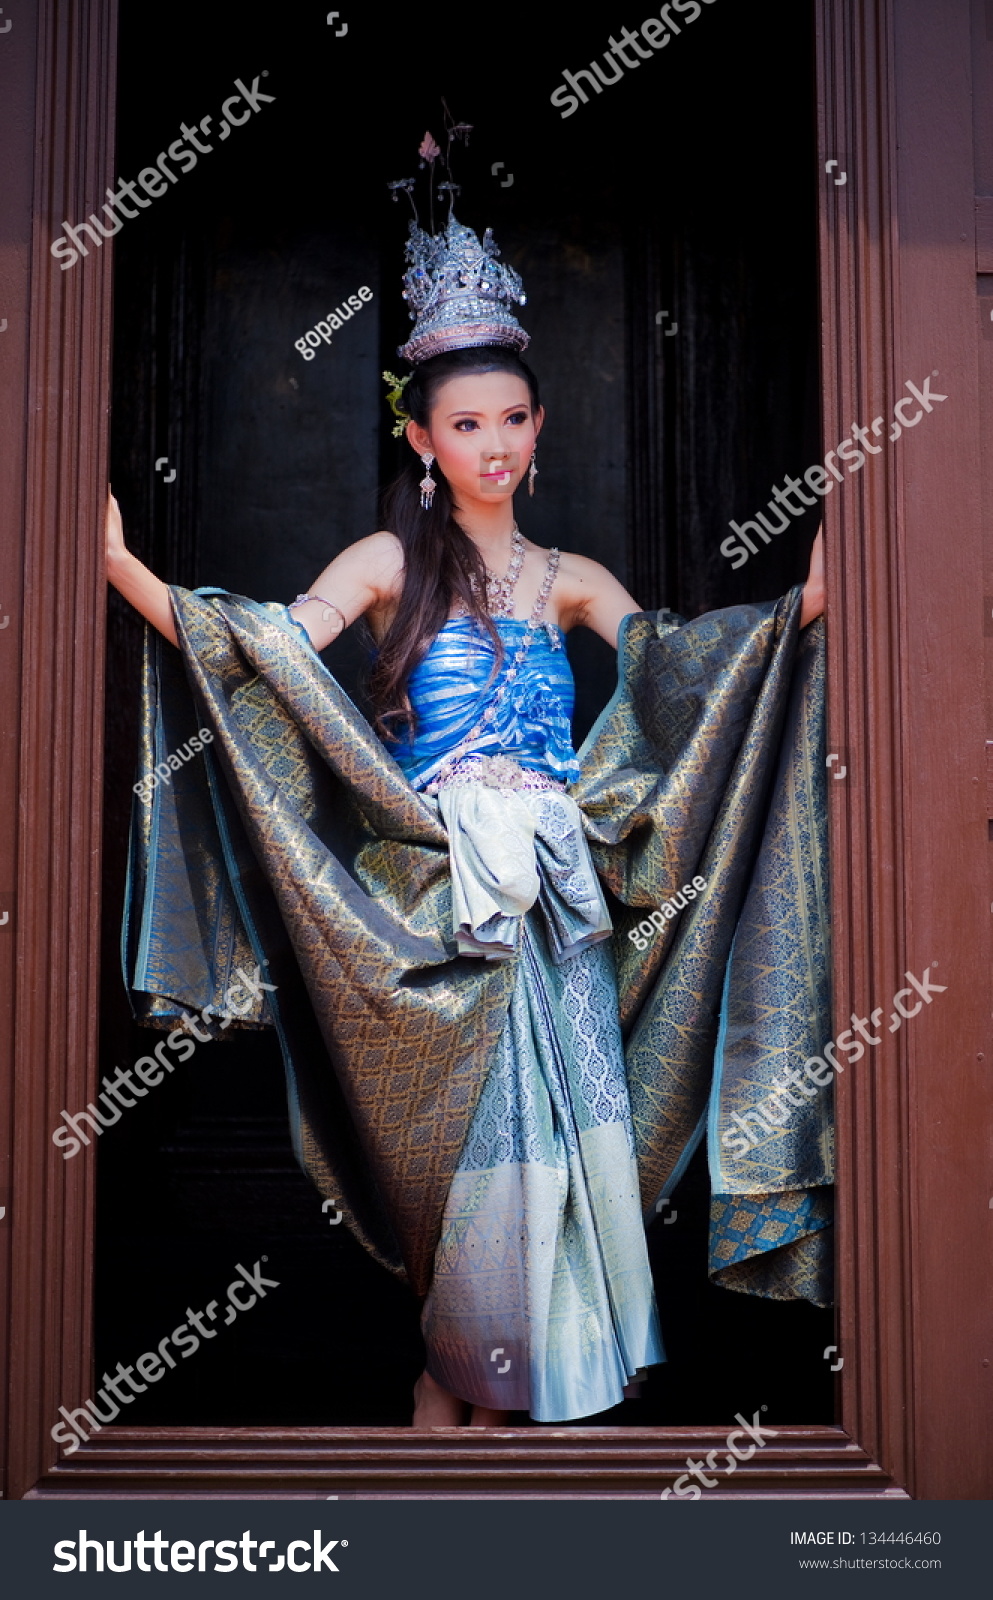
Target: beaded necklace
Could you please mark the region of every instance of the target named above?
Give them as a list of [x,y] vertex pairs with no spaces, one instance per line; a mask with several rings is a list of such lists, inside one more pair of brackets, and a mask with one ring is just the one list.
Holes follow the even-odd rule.
[[[487,609],[491,615],[497,618],[513,619],[513,602],[514,592],[522,569],[525,553],[525,543],[516,522],[512,530],[511,543],[511,554],[506,574],[501,578],[486,567],[485,574]],[[460,602],[456,617],[464,617],[469,615],[467,608]],[[472,577],[469,583],[475,595],[478,586]]]

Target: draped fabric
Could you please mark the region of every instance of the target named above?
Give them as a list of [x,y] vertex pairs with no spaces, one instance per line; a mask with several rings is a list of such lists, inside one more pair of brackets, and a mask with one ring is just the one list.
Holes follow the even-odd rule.
[[[569,1293],[611,1299],[615,1378],[661,1353],[645,1298],[625,1293],[641,1271],[631,1217],[652,1218],[710,1125],[712,1176],[711,1272],[728,1287],[826,1302],[831,1160],[827,1090],[740,1160],[722,1140],[738,1115],[829,1038],[823,748],[823,631],[819,621],[798,636],[799,587],[776,603],[737,607],[688,622],[667,613],[629,617],[621,635],[618,690],[580,754],[578,779],[571,787],[598,873],[614,898],[614,935],[555,963],[552,896],[525,914],[509,960],[484,961],[460,953],[454,918],[448,835],[438,803],[417,792],[326,669],[286,610],[215,591],[172,589],[180,653],[152,638],[146,651],[143,763],[179,747],[198,725],[215,734],[205,753],[136,804],[125,948],[126,976],[140,1020],[171,1027],[185,1009],[222,1006],[232,972],[250,962],[273,983],[243,1025],[276,1026],[286,1064],[291,1122],[299,1160],[368,1250],[425,1296],[435,1347],[442,1352],[459,1308],[457,1259],[478,1214],[472,1137],[488,1122],[507,1137],[507,1160],[488,1167],[490,1216],[519,1219],[531,1114],[522,1089],[513,1116],[495,1111],[526,1055],[548,1101],[573,1093],[568,1079],[580,1058],[599,1063],[605,1109],[585,1126],[558,1119],[557,1169],[597,1212],[597,1260],[582,1259],[589,1228],[576,1218],[577,1272],[542,1277],[541,1261],[506,1257],[503,1280],[495,1235],[486,1243],[505,1318],[500,1338],[480,1303],[476,1356],[490,1378],[520,1379],[520,1295],[544,1296],[550,1352],[531,1352],[530,1393],[556,1387],[571,1362],[576,1394],[548,1394],[550,1409],[602,1400],[574,1335]],[[627,1160],[639,1181],[614,1239],[605,1220]],[[683,905],[648,937],[629,938],[650,912],[677,895]],[[707,885],[692,901],[678,892],[697,874]],[[589,1027],[591,994],[608,1025]],[[513,1404],[497,1386],[486,1404]],[[571,927],[568,894],[557,913]]]
[[495,788],[478,780],[444,786],[438,797],[439,812],[448,833],[452,882],[452,912],[456,941],[460,951],[490,957],[513,954],[519,948],[522,915],[539,903],[553,963],[558,964],[612,933],[612,924],[585,839],[582,815],[574,801],[561,789],[512,790]]
[[[583,811],[594,860],[604,880],[630,911],[618,918],[615,943],[630,1092],[646,1221],[673,1191],[709,1125],[723,1134],[744,1097],[767,1095],[784,1068],[796,1070],[831,1036],[824,727],[824,636],[820,618],[797,635],[802,590],[795,588],[779,602],[714,611],[688,624],[670,612],[630,617],[620,640],[619,688],[580,753],[582,775],[571,792]],[[825,1305],[831,1298],[831,1154],[828,1140],[829,1090],[805,1108],[783,1160],[758,1160],[735,1164],[717,1138],[710,1141],[712,1191],[710,1269],[718,1284],[778,1298],[804,1297]],[[707,885],[685,909],[646,938],[643,908],[655,907],[696,876]],[[791,1166],[818,1139],[822,1160]]]

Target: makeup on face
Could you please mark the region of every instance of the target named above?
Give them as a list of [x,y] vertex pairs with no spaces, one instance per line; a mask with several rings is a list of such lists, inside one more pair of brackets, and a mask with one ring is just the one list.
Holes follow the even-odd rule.
[[427,446],[436,457],[438,466],[457,495],[470,500],[486,497],[509,498],[516,490],[532,454],[539,420],[532,412],[528,387],[518,376],[501,371],[455,376],[439,388],[433,405]]

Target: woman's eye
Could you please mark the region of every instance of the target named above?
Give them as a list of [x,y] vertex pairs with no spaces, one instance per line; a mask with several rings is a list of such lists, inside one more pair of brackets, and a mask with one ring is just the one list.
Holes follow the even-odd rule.
[[527,421],[528,414],[525,410],[514,414],[508,418],[509,422],[516,425],[520,425]]
[[476,429],[478,423],[473,419],[463,419],[455,424],[456,430],[469,431]]

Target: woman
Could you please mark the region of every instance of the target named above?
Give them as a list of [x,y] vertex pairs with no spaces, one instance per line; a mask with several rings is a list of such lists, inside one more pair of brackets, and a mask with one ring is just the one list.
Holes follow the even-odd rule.
[[[647,1366],[664,1359],[646,1250],[607,912],[575,803],[566,791],[581,775],[570,734],[573,689],[562,637],[575,627],[589,627],[612,646],[637,603],[605,568],[583,556],[544,550],[519,536],[512,500],[525,474],[533,493],[535,445],[545,419],[535,379],[517,352],[526,337],[481,281],[468,325],[463,293],[455,322],[438,335],[437,296],[406,350],[416,364],[401,397],[411,461],[386,498],[386,527],[342,551],[293,605],[293,616],[316,652],[363,617],[377,645],[369,686],[379,733],[415,791],[432,796],[449,840],[453,937],[461,963],[508,963],[513,975],[502,992],[503,1026],[470,1106],[454,1172],[450,1172],[422,1322],[429,1360],[415,1390],[414,1427],[462,1425],[499,1425],[518,1407],[548,1421],[594,1415],[615,1404]],[[110,497],[107,522],[108,579],[165,638],[178,645],[176,595],[126,550],[118,504]],[[802,596],[801,629],[823,610],[820,535]]]

